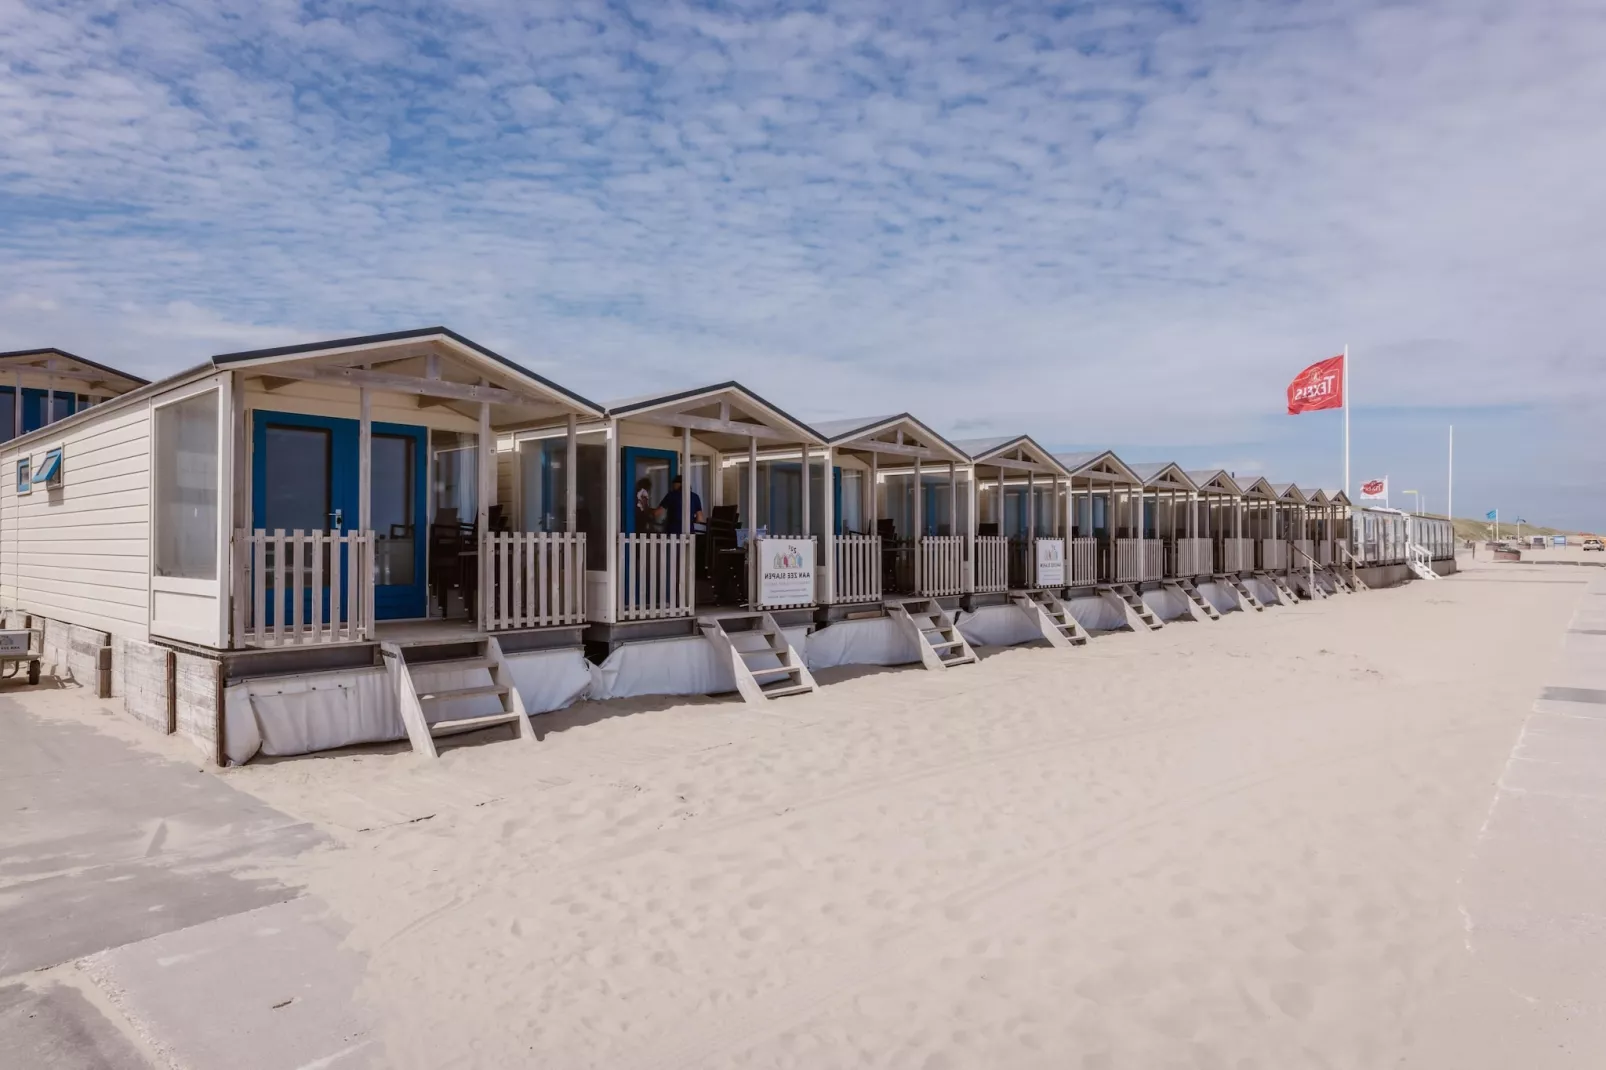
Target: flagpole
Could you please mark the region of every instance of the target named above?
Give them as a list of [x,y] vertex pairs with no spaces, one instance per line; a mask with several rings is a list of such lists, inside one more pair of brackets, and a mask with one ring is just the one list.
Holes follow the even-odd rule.
[[1453,508],[1453,471],[1454,431],[1453,424],[1449,426],[1449,443],[1447,489],[1447,517],[1452,524],[1452,534],[1454,517]]
[[1343,404],[1344,468],[1344,489],[1347,497],[1352,488],[1350,480],[1350,410],[1351,376],[1349,348],[1346,342],[1344,347],[1343,374]]

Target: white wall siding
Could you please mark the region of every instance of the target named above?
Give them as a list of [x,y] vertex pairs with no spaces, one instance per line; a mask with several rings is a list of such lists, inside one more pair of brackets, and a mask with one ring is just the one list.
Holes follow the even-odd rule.
[[[0,450],[0,600],[17,609],[135,639],[148,639],[150,548],[150,420],[148,403],[135,403],[73,425],[58,436],[36,435],[23,445],[24,453],[12,445]],[[16,469],[20,456],[31,456],[36,470],[47,450],[63,446],[63,486],[53,489],[38,485],[27,495],[17,494]]]

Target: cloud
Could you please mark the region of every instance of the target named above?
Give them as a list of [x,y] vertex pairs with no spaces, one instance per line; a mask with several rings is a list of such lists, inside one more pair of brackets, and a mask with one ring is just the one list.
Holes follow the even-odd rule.
[[[1606,19],[1595,4],[1471,1],[1095,6],[828,3],[803,12],[769,4],[475,2],[456,6],[176,0],[0,0],[0,290],[38,305],[0,321],[0,345],[58,344],[148,371],[180,368],[244,333],[268,342],[443,322],[596,396],[735,375],[807,414],[910,409],[938,425],[1031,433],[1048,442],[1198,445],[1208,455],[1266,456],[1273,441],[1295,459],[1316,433],[1278,422],[1282,384],[1304,363],[1353,345],[1358,405],[1446,414],[1501,404],[1516,422],[1554,420],[1563,407],[1606,402],[1606,372],[1593,311],[1606,254],[1606,147],[1597,130],[1606,102]],[[1597,425],[1570,419],[1571,443],[1600,446]]]

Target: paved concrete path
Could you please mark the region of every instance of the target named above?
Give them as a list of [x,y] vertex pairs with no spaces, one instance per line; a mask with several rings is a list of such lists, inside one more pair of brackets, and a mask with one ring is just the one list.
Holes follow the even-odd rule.
[[0,1067],[132,1068],[150,1065],[255,1067],[354,1066],[365,1049],[368,1030],[351,1006],[362,963],[340,948],[341,933],[300,890],[258,873],[323,841],[319,832],[230,787],[201,764],[134,744],[127,723],[97,726],[96,717],[117,718],[78,691],[0,692],[0,977]]
[[[1606,576],[1593,569],[1559,645],[1559,654],[1513,747],[1462,882],[1468,967],[1455,990],[1447,995],[1442,1022],[1430,1023],[1430,1032],[1445,1040],[1435,1057],[1441,1067],[1521,1067],[1525,1070],[1592,1068],[1606,1065]],[[1555,570],[1528,569],[1526,564],[1512,567],[1511,578]],[[1464,1028],[1470,1020],[1481,1024],[1475,1031]]]

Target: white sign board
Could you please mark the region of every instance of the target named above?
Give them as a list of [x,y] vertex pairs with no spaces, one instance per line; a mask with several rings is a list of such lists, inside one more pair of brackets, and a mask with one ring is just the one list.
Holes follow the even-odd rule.
[[1057,587],[1065,585],[1065,545],[1063,539],[1048,539],[1038,538],[1036,542],[1036,587]]
[[753,540],[754,551],[758,556],[758,605],[765,606],[812,605],[815,601],[815,545],[812,539],[764,538]]
[[24,655],[29,652],[31,632],[27,630],[8,630],[0,632],[0,655]]

